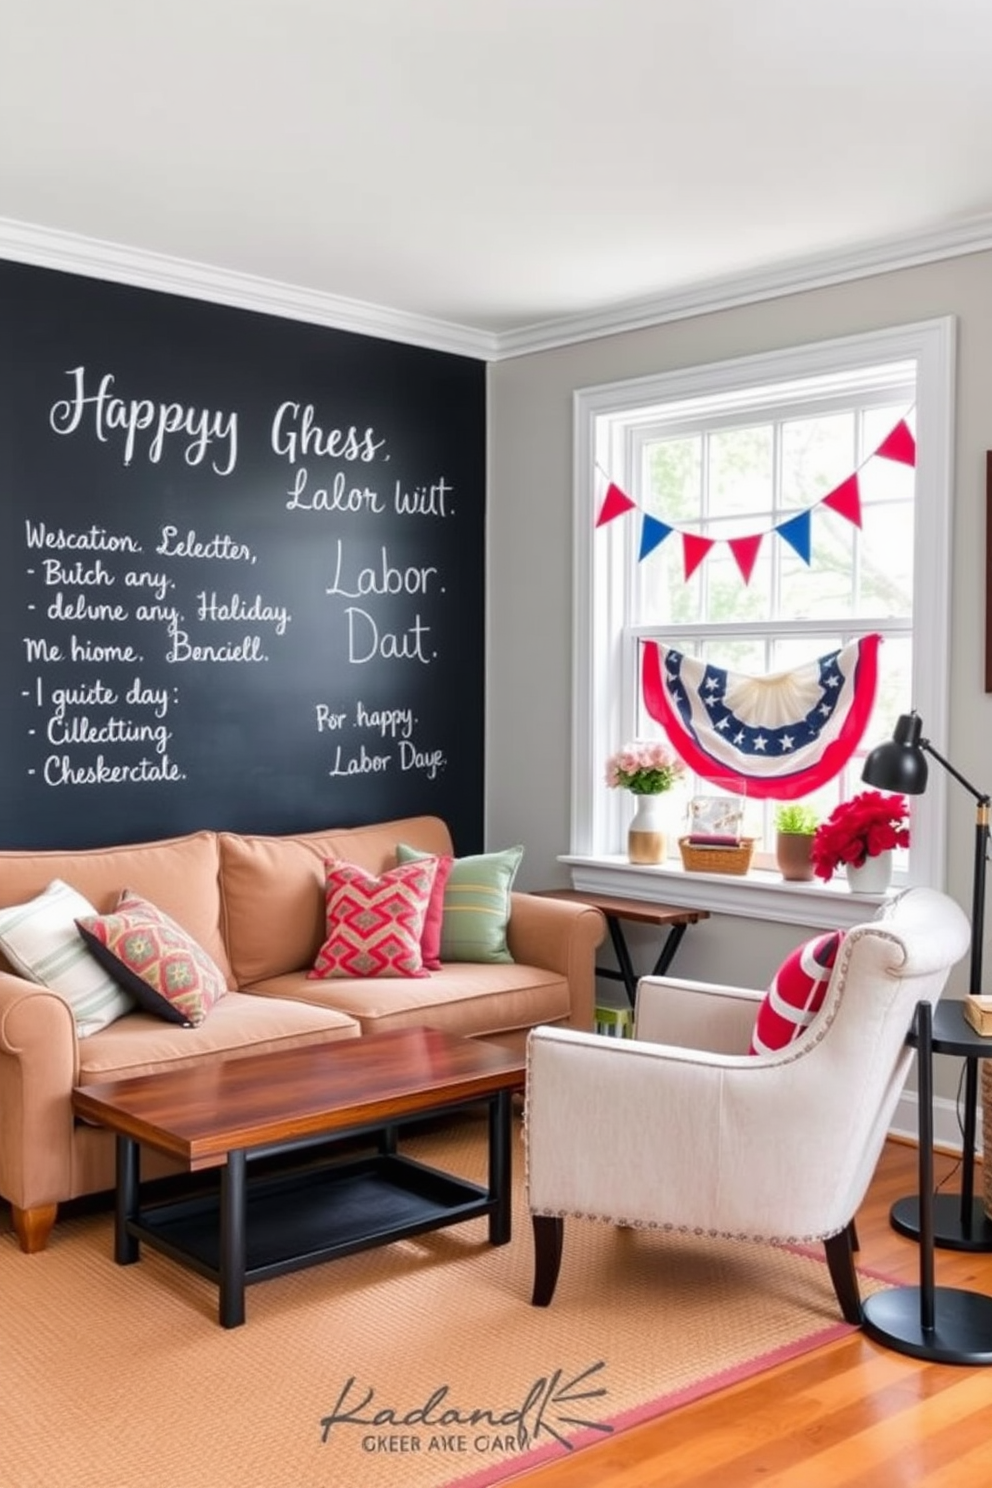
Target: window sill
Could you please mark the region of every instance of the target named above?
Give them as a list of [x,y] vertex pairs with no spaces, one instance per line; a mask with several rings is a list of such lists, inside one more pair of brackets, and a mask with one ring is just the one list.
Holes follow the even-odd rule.
[[671,904],[756,919],[828,929],[846,929],[872,918],[881,904],[906,885],[895,882],[887,894],[854,894],[843,879],[805,883],[784,881],[776,872],[753,868],[745,876],[688,872],[672,859],[661,865],[631,864],[624,856],[583,856],[563,854],[557,860],[570,868],[573,889]]

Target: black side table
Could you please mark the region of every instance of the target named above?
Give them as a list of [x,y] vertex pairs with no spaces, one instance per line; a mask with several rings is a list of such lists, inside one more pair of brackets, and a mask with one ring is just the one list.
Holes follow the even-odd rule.
[[919,1090],[919,1285],[896,1287],[873,1294],[862,1303],[862,1328],[867,1337],[900,1353],[929,1361],[966,1365],[992,1365],[992,1297],[985,1294],[935,1285],[934,1270],[932,1101],[933,1010],[928,1002],[918,1003],[915,1021],[906,1041],[916,1046]]
[[[992,1252],[992,1223],[986,1215],[982,1201],[974,1197],[974,1183],[979,1060],[992,1057],[992,1038],[979,1035],[965,1019],[961,1001],[942,998],[933,1011],[931,1048],[934,1053],[957,1056],[966,1060],[960,1193],[933,1194],[933,1243],[939,1248],[969,1251]],[[912,1239],[920,1235],[920,1198],[915,1196],[898,1201],[889,1213],[893,1228]],[[915,1032],[908,1041],[915,1044]]]
[[688,925],[710,917],[707,910],[601,894],[591,891],[562,889],[535,891],[543,896],[584,903],[598,909],[604,914],[619,969],[597,966],[595,970],[597,976],[622,982],[631,1008],[635,1005],[638,978],[623,931],[621,921],[626,920],[643,923],[667,930],[667,934],[651,972],[655,977],[666,974]]

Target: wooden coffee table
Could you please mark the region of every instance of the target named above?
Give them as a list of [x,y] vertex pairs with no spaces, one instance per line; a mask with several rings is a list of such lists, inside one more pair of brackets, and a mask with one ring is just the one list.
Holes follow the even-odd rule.
[[[245,1285],[366,1248],[487,1215],[491,1245],[507,1243],[511,1225],[511,1096],[524,1085],[524,1058],[499,1046],[419,1027],[302,1048],[267,1053],[73,1089],[74,1112],[116,1132],[115,1260],[121,1265],[136,1262],[142,1240],[219,1285],[219,1322],[230,1329],[245,1322]],[[486,1188],[399,1155],[397,1130],[414,1119],[481,1102],[488,1106],[489,1168]],[[208,1192],[157,1202],[140,1192],[140,1146],[148,1146],[181,1160],[190,1171],[219,1167],[219,1183]],[[319,1143],[367,1135],[375,1138],[373,1151],[308,1162],[292,1160]],[[248,1175],[251,1162],[285,1155],[292,1166],[265,1163],[266,1171]]]

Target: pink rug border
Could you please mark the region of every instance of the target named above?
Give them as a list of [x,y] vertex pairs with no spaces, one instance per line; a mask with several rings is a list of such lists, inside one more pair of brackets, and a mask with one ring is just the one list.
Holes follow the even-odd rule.
[[[611,1435],[654,1420],[716,1392],[747,1380],[774,1367],[858,1332],[860,1326],[839,1321],[742,1363],[717,1372],[696,1383],[662,1395],[610,1418]],[[518,1457],[507,1459],[446,1483],[442,1488],[491,1488],[553,1461],[559,1461],[572,1454],[558,1444],[550,1443]],[[605,1434],[588,1428],[570,1439],[574,1451],[608,1439]],[[858,1274],[894,1287],[900,1283],[877,1269],[858,1264]],[[826,1263],[818,1248],[798,1245],[787,1245],[782,1248]]]

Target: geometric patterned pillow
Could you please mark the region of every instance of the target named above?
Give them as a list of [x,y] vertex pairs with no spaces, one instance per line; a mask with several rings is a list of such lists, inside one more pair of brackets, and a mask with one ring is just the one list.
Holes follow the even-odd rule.
[[786,958],[773,979],[758,1012],[749,1052],[753,1054],[765,1053],[783,1048],[805,1031],[823,1004],[830,977],[843,937],[842,932],[835,931],[813,937],[798,947]]
[[103,915],[91,914],[76,921],[80,935],[100,963],[149,1012],[169,1022],[188,1027],[199,1025],[227,989],[225,977],[209,955],[168,915],[138,896],[125,890],[114,913]]
[[432,857],[393,868],[378,878],[356,866],[333,860],[325,861],[326,939],[307,978],[322,979],[342,977],[424,977],[429,975],[423,964],[421,940],[437,869],[437,858]]
[[101,967],[88,952],[76,932],[76,918],[97,913],[85,897],[69,885],[56,878],[37,897],[27,903],[0,909],[0,946],[12,966],[26,979],[55,991],[71,1006],[78,1038],[88,1037],[134,1009],[135,1002]]

